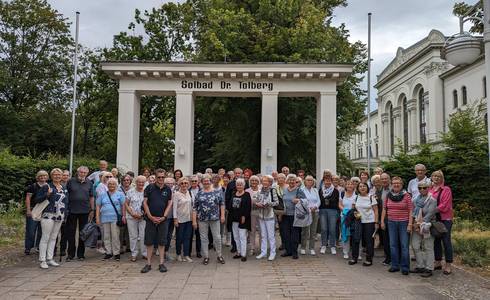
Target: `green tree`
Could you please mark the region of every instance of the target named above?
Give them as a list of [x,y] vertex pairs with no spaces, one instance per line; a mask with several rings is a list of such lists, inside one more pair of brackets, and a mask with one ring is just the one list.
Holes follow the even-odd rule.
[[[483,14],[482,9],[477,9],[473,9],[473,4],[471,5],[464,2],[456,2],[453,7],[453,14],[458,17],[470,17],[483,19]],[[480,20],[476,19],[470,19],[471,23],[473,24],[469,30],[471,33],[475,33],[482,34],[483,32],[483,24]],[[480,8],[482,8],[483,4],[482,0],[478,2]]]

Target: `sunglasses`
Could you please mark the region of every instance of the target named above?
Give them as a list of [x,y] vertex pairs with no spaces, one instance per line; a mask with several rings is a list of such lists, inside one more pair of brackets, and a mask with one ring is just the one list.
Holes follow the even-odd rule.
[[418,187],[418,190],[424,190],[428,189],[428,187]]
[[107,176],[104,178],[113,178],[113,176]]
[[192,180],[194,181],[190,181],[194,183],[199,182],[196,180]]
[[188,185],[190,183],[186,182],[182,182],[182,183],[179,184],[181,185]]
[[166,177],[164,176],[159,176],[156,178],[160,179],[164,179]]

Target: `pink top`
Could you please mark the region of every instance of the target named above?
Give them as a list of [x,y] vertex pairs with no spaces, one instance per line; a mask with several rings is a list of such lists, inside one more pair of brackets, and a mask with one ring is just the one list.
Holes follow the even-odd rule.
[[430,193],[434,199],[438,198],[439,193],[442,193],[441,194],[437,208],[441,216],[441,220],[452,220],[453,218],[453,213],[452,200],[453,200],[451,188],[447,186],[440,186],[438,187],[431,187],[429,191],[429,195]]

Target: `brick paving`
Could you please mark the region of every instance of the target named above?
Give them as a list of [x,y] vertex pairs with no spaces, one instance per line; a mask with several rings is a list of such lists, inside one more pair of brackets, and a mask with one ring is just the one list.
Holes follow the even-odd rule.
[[431,279],[423,279],[415,275],[406,276],[386,272],[386,268],[380,264],[381,258],[377,257],[373,266],[368,268],[360,265],[350,266],[338,255],[301,256],[299,260],[278,257],[273,263],[265,260],[257,261],[253,256],[246,262],[231,259],[228,248],[224,247],[226,265],[217,264],[212,250],[210,265],[204,266],[197,258],[193,263],[171,262],[167,263],[168,273],[163,274],[158,272],[156,259],[152,271],[141,275],[140,270],[145,263],[141,260],[132,264],[128,259],[128,255],[124,255],[120,262],[111,261],[103,262],[100,255],[89,250],[87,261],[63,263],[60,267],[41,270],[33,257],[26,258],[23,263],[0,270],[0,299],[12,300],[17,299],[128,299],[132,300],[145,299],[249,299],[253,300],[270,299],[459,299],[490,299],[489,282],[472,274],[457,270],[450,277],[437,273]]

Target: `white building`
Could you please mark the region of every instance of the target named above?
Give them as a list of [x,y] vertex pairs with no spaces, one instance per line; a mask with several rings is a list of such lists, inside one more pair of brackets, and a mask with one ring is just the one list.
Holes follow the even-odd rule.
[[[396,146],[399,142],[408,152],[412,151],[413,146],[423,143],[429,143],[435,146],[440,142],[441,133],[447,130],[448,121],[453,113],[477,102],[486,101],[486,84],[484,58],[483,54],[472,64],[462,67],[454,67],[441,58],[441,50],[444,45],[446,38],[439,30],[432,30],[428,36],[406,49],[399,48],[395,57],[377,77],[375,87],[378,91],[378,109],[371,113],[371,154],[373,167],[380,161],[391,157],[396,150]],[[359,127],[359,133],[353,136],[343,148],[348,158],[359,168],[364,168],[367,164],[367,118],[365,117]]]

